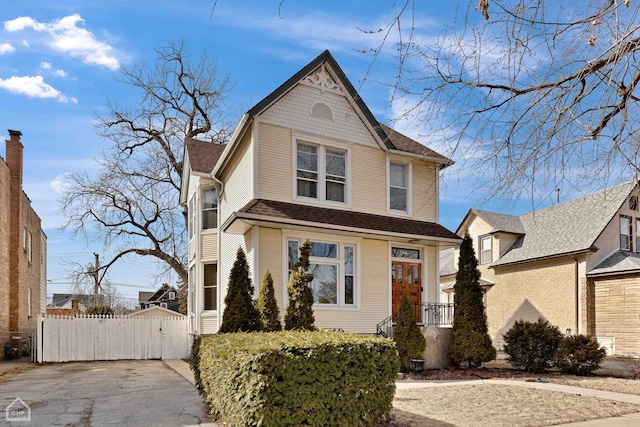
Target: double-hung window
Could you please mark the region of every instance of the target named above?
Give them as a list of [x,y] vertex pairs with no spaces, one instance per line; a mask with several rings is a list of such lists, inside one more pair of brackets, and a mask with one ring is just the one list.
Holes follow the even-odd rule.
[[[314,298],[314,305],[320,306],[351,307],[356,307],[356,278],[355,245],[330,242],[324,242],[312,241],[309,257],[310,264],[307,273],[313,275],[310,285]],[[288,269],[290,274],[299,256],[299,249],[302,244],[299,240],[289,240],[287,245],[288,257]]]
[[479,238],[480,242],[480,264],[484,264],[491,263],[492,259],[492,243],[491,236],[483,236]]
[[202,229],[210,229],[217,228],[218,199],[217,191],[215,189],[203,190],[202,222]]
[[217,264],[204,264],[204,303],[203,310],[217,310]]
[[337,148],[297,141],[296,146],[296,196],[315,199],[321,202],[346,203],[347,199],[347,151]]
[[195,229],[196,207],[196,199],[194,195],[189,201],[188,206],[188,233],[189,241],[195,234]]
[[631,218],[624,216],[620,216],[620,250],[625,251],[632,251],[632,237],[631,222]]
[[408,165],[404,164],[396,163],[391,162],[389,166],[389,182],[390,186],[389,191],[389,210],[398,211],[408,212]]

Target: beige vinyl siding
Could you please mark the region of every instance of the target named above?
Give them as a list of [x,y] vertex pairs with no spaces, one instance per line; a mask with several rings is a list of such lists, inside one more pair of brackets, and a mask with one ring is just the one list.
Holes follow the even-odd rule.
[[217,246],[218,238],[218,234],[211,232],[201,234],[202,249],[201,260],[213,261],[218,259],[218,250]]
[[361,243],[360,266],[360,310],[334,309],[318,309],[314,311],[317,328],[341,328],[347,331],[358,333],[376,333],[376,324],[388,317],[390,304],[389,299],[389,271],[390,261],[388,257],[388,245],[386,241],[364,239]]
[[272,228],[260,227],[259,234],[259,245],[260,250],[259,277],[261,282],[268,269],[270,271],[274,285],[274,291],[278,306],[280,310],[281,322],[284,318],[284,301],[283,297],[284,293],[283,286],[285,286],[283,282],[283,266],[283,243],[281,230]]
[[438,294],[439,291],[437,287],[437,259],[438,255],[436,246],[426,246],[426,259],[425,263],[426,267],[426,283],[423,283],[423,289],[427,291],[426,300],[428,302],[433,303],[437,302]]
[[292,168],[293,163],[292,146],[292,134],[290,129],[263,123],[260,123],[258,133],[260,138],[258,159],[259,165],[259,191],[260,197],[264,199],[291,202],[293,193],[292,180],[293,173]]
[[253,163],[251,145],[251,135],[248,131],[240,143],[225,170],[221,179],[224,183],[225,190],[222,195],[219,195],[220,224],[224,224],[227,218],[234,212],[241,208],[253,198]]
[[437,222],[438,218],[437,208],[438,204],[437,200],[438,194],[437,188],[438,184],[438,177],[437,170],[434,163],[418,160],[414,160],[412,166],[412,219],[431,222]]
[[354,144],[352,147],[352,205],[354,210],[364,212],[380,215],[387,215],[387,180],[386,175],[387,165],[386,154],[382,149],[362,145]]
[[205,335],[217,333],[218,329],[218,322],[217,317],[213,316],[201,316],[201,334]]

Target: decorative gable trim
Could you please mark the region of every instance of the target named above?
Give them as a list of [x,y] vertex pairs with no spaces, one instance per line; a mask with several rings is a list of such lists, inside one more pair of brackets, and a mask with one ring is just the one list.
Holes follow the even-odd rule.
[[329,92],[344,96],[344,94],[340,87],[326,69],[326,65],[322,64],[319,68],[302,80],[301,83],[315,88],[320,90],[322,93]]

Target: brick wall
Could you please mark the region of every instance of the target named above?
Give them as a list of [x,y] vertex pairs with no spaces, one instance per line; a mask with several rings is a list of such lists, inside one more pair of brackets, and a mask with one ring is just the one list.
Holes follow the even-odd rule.
[[0,158],[0,331],[8,330],[9,326],[9,265],[8,261],[9,251],[9,199],[10,171],[4,160]]

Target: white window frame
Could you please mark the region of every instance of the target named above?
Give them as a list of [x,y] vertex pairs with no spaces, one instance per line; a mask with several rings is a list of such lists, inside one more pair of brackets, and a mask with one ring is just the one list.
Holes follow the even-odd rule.
[[[360,310],[361,298],[360,283],[362,274],[360,268],[360,239],[343,239],[338,236],[331,236],[331,238],[324,236],[306,234],[302,236],[296,233],[292,234],[285,234],[283,237],[283,251],[284,255],[283,266],[283,282],[283,298],[285,309],[288,305],[288,281],[289,277],[288,273],[289,269],[288,262],[288,246],[290,241],[297,241],[299,250],[307,239],[311,242],[333,244],[337,245],[337,259],[314,257],[310,256],[309,259],[310,264],[336,265],[337,269],[337,304],[324,304],[314,303],[313,310]],[[345,304],[345,287],[347,275],[353,277],[353,287],[354,299],[353,304]],[[346,273],[345,262],[345,247],[353,247],[353,274]]]
[[[479,237],[478,243],[479,247],[478,250],[480,257],[480,264],[488,264],[492,262],[493,254],[493,243],[491,235],[484,235]],[[486,251],[483,248],[483,242],[488,240],[489,244],[489,249]],[[488,259],[484,257],[486,252],[488,252]]]
[[188,213],[188,240],[191,241],[191,239],[195,237],[196,233],[196,196],[194,193],[188,202],[188,209],[187,215]]
[[[389,156],[387,158],[386,170],[386,205],[388,213],[398,215],[411,216],[412,208],[412,162],[405,158],[400,159],[400,158]],[[406,167],[405,173],[406,185],[406,210],[391,209],[391,165],[393,164],[402,165]]]
[[[218,192],[216,188],[212,187],[202,188],[201,191],[200,212],[202,217],[202,224],[201,231],[205,232],[210,231],[217,232],[219,225],[219,218],[218,214],[220,202]],[[210,208],[206,209],[204,206],[205,200],[205,191],[214,191],[218,200],[217,204],[215,208]],[[216,219],[216,227],[204,228],[204,215],[205,211],[215,211]]]
[[[351,174],[351,147],[347,145],[298,134],[294,134],[292,140],[292,199],[296,201],[302,201],[306,203],[313,203],[346,207],[351,207],[351,189],[352,185]],[[298,195],[297,186],[297,172],[298,168],[297,161],[297,148],[299,143],[305,145],[317,147],[317,157],[318,161],[317,168],[318,179],[317,180],[317,198]],[[326,153],[327,149],[337,151],[341,151],[345,153],[345,172],[344,195],[344,202],[334,201],[326,199],[326,186],[327,182],[326,165]]]
[[[207,313],[216,313],[220,304],[219,297],[219,279],[218,281],[219,266],[217,262],[206,262],[202,264],[202,300],[201,308],[202,306],[202,312]],[[209,286],[205,285],[205,267],[209,265],[215,265],[216,269],[215,275],[216,283],[217,284]],[[206,288],[213,288],[215,296],[216,302],[216,307],[212,309],[205,309],[205,292]]]
[[[633,243],[632,244],[633,238],[633,231],[632,226],[633,222],[631,217],[623,215],[619,216],[620,238],[620,251],[632,251]],[[624,234],[623,231],[623,220],[626,220],[628,224],[628,233]],[[623,246],[623,236],[627,236],[627,247]]]

